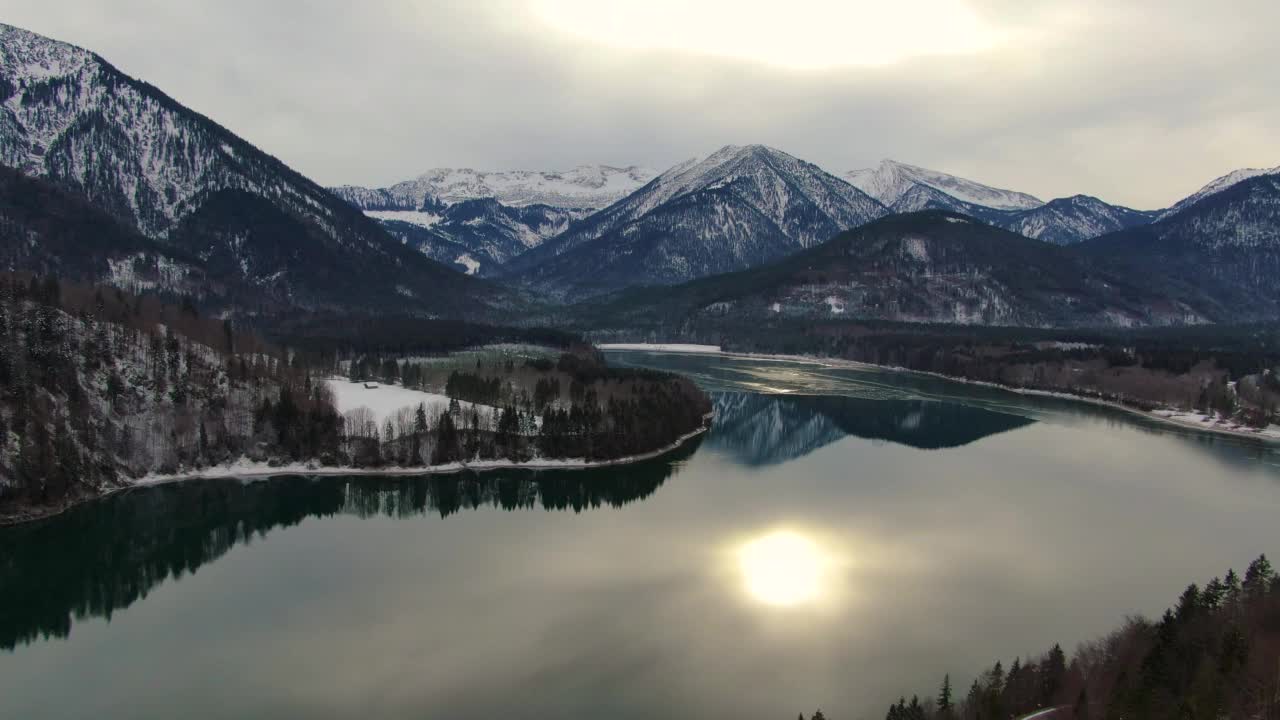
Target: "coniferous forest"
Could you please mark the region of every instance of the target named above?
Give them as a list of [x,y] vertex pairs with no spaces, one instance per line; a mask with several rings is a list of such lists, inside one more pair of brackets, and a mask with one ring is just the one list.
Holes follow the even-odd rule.
[[1157,622],[1134,616],[1105,637],[1080,644],[1070,657],[1059,644],[1037,657],[1014,658],[1006,665],[998,660],[965,687],[953,686],[950,674],[943,678],[936,693],[899,698],[886,712],[886,720],[1008,720],[1046,711],[1045,720],[1140,720],[1244,718],[1274,720],[1280,717],[1280,577],[1264,554],[1252,562],[1242,576],[1233,569],[1200,585],[1191,583]]
[[[332,374],[337,351],[302,353],[272,345],[227,321],[202,316],[190,302],[167,304],[154,295],[133,295],[114,288],[83,286],[34,275],[2,274],[0,286],[0,510],[15,519],[45,513],[148,475],[191,473],[241,459],[274,465],[305,462],[317,467],[419,467],[480,460],[526,461],[535,458],[578,458],[596,461],[652,452],[703,426],[710,401],[690,382],[667,374],[607,368],[599,355],[584,345],[554,363],[523,364],[518,380],[467,373],[452,373],[445,389],[454,399],[446,412],[428,413],[425,407],[406,408],[398,422],[372,422],[365,407],[341,415],[325,378]],[[415,383],[421,366],[359,355],[346,366],[362,375],[374,374],[389,381]],[[464,409],[459,399],[493,407],[482,414],[475,403]]]

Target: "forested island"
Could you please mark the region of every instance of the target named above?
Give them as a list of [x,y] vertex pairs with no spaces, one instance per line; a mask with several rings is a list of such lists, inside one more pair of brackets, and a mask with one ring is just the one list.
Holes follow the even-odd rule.
[[1005,720],[1039,714],[1045,720],[1143,720],[1245,718],[1272,720],[1280,716],[1280,579],[1264,554],[1250,564],[1242,577],[1233,570],[1202,585],[1191,584],[1157,622],[1134,616],[1106,637],[1081,644],[1070,658],[1059,644],[1037,657],[1013,659],[1007,666],[999,661],[977,676],[967,688],[952,687],[950,675],[944,677],[935,696],[901,698],[889,707],[885,720]]
[[[439,372],[435,358],[403,359],[316,344],[302,352],[272,343],[230,321],[202,316],[190,301],[167,305],[160,297],[18,273],[2,273],[0,281],[0,521],[29,520],[141,480],[201,474],[227,464],[257,469],[451,469],[478,462],[490,466],[556,459],[579,465],[620,460],[664,450],[706,427],[710,401],[693,383],[670,374],[610,368],[592,347],[567,341],[547,357],[512,359]],[[340,408],[334,398],[335,373],[344,371],[358,378],[438,390],[445,402],[404,407],[394,418],[374,419],[366,407]]]

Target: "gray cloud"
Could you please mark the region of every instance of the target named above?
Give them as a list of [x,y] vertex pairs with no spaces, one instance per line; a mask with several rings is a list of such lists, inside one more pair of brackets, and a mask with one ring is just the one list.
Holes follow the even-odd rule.
[[565,168],[584,163],[642,164],[660,168],[730,143],[768,143],[837,172],[890,157],[1049,197],[1083,192],[1138,207],[1165,206],[1234,167],[1280,165],[1280,94],[1276,90],[1270,29],[1280,25],[1280,5],[1264,0],[1209,3],[1187,0],[1052,3],[1045,0],[980,0],[969,4],[985,20],[1010,40],[978,55],[921,56],[886,66],[797,71],[746,61],[670,51],[617,49],[558,32],[534,19],[525,0],[462,2],[431,0],[166,2],[159,0],[0,0],[2,20],[93,49],[125,71],[151,82],[323,183],[387,184],[438,166]]

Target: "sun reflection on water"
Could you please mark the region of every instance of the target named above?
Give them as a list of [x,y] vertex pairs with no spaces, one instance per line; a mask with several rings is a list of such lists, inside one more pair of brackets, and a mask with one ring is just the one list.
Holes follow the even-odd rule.
[[738,565],[746,593],[752,600],[765,605],[785,608],[818,604],[831,590],[836,560],[829,550],[824,548],[813,538],[803,533],[788,529],[777,529],[755,537],[741,544],[736,551]]

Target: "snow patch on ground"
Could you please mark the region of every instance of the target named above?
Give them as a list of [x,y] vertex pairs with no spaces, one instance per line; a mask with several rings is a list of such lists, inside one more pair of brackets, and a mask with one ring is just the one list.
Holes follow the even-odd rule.
[[[926,242],[923,238],[917,237],[907,237],[903,239],[903,249],[908,255],[919,262],[926,263],[930,260]],[[952,218],[946,218],[949,220],[955,220]]]
[[1205,429],[1252,434],[1262,437],[1280,440],[1280,426],[1272,425],[1262,429],[1254,428],[1236,423],[1229,419],[1193,412],[1169,409],[1151,411],[1152,415],[1177,423]]
[[389,210],[375,211],[364,211],[367,216],[378,220],[402,222],[424,228],[430,228],[441,222],[442,217],[433,213],[422,211]]
[[481,267],[481,263],[475,259],[468,253],[464,253],[455,258],[454,263],[461,265],[465,268],[465,274],[470,275],[476,275]]

